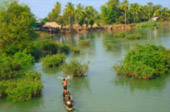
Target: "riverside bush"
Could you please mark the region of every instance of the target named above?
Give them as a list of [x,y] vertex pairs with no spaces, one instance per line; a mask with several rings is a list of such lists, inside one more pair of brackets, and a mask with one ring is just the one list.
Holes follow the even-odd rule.
[[78,77],[85,76],[88,70],[88,68],[89,62],[85,64],[81,64],[79,61],[75,60],[71,60],[69,64],[65,63],[62,65],[62,70],[65,74],[69,75],[73,75],[74,77]]
[[70,51],[70,49],[69,45],[61,44],[59,44],[59,52],[62,53],[68,54]]
[[148,44],[145,46],[139,45],[135,47],[135,49],[129,51],[124,60],[122,65],[116,66],[114,66],[114,68],[118,75],[128,76],[132,77],[136,77],[140,79],[149,79],[157,77],[165,74],[169,71],[170,65],[170,50],[165,49],[163,46],[157,46],[153,44]]
[[129,34],[124,37],[129,40],[133,40],[142,38],[142,35],[137,33],[138,34]]
[[58,53],[59,49],[59,45],[54,41],[50,40],[42,40],[38,42],[37,45],[42,51],[43,53],[43,55],[52,55]]
[[18,101],[27,101],[31,99],[33,97],[40,95],[41,91],[43,87],[40,76],[41,75],[36,72],[26,72],[24,75],[24,77],[17,79],[8,80],[4,80],[0,82],[0,97],[6,97],[11,100],[15,102]]
[[127,32],[123,32],[125,31],[117,33],[114,34],[114,38],[125,38],[125,37],[127,34]]
[[143,22],[136,25],[136,27],[140,28],[145,27],[160,27],[162,25],[160,23],[152,21],[148,21],[150,22]]
[[29,54],[27,54],[24,52],[18,52],[12,56],[7,56],[6,54],[2,54],[0,57],[0,80],[14,78],[20,75],[20,72],[24,70],[29,68],[33,63],[34,62],[34,58]]
[[82,40],[78,43],[82,46],[90,46],[90,40]]
[[65,55],[63,54],[57,54],[55,55],[47,55],[46,57],[42,58],[42,62],[43,66],[52,67],[61,65],[65,60]]
[[114,48],[114,44],[112,43],[106,43],[105,45],[108,50],[110,50]]
[[73,46],[72,51],[74,54],[79,54],[80,52],[80,48],[76,47],[74,47]]
[[132,34],[134,33],[127,34],[129,33],[123,31],[123,32],[116,33],[114,34],[114,38],[125,38],[129,40],[132,40],[139,39],[143,36],[139,33]]

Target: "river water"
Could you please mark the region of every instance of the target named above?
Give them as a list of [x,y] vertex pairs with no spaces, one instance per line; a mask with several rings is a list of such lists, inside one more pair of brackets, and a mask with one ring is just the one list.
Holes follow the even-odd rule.
[[[165,46],[166,48],[170,48],[170,27],[166,26],[158,29],[154,28],[147,28],[129,31],[130,33],[134,33],[139,32],[143,35],[143,39],[139,40],[130,41],[122,39],[113,39],[114,32],[93,32],[85,34],[67,35],[55,35],[54,40],[69,44],[74,46],[78,46],[79,40],[90,39],[91,43],[90,47],[85,48],[81,48],[81,54],[77,55],[71,54],[67,55],[67,61],[74,58],[81,60],[83,63],[89,61],[90,61],[89,69],[87,77],[81,78],[74,78],[67,83],[69,83],[68,88],[73,96],[75,104],[75,108],[74,112],[170,112],[170,74],[161,77],[153,80],[147,81],[116,76],[116,73],[112,69],[113,66],[120,63],[129,49],[133,48],[136,43],[140,43],[144,44],[148,42],[152,42],[158,45],[161,44]],[[14,103],[4,99],[0,99],[0,112],[66,112],[66,111],[63,105],[62,96],[63,88],[61,84],[62,80],[56,77],[64,77],[63,72],[58,68],[43,68],[41,63],[36,63],[33,69],[41,73],[44,86],[41,96],[37,98],[33,98],[31,101],[19,103]],[[109,42],[113,44],[114,48],[108,51],[105,44]]]

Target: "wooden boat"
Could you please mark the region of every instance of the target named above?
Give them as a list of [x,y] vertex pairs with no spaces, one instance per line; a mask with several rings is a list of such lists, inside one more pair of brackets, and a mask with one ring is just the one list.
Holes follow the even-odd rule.
[[65,106],[66,110],[71,111],[74,109],[74,105],[72,97],[70,93],[69,93],[65,95],[64,94],[63,92],[63,98],[64,108]]

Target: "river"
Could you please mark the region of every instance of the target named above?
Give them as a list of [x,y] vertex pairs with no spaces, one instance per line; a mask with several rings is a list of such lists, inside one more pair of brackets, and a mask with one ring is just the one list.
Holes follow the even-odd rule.
[[[143,34],[143,39],[137,40],[112,39],[114,32],[91,32],[86,34],[64,35],[57,35],[52,39],[65,43],[69,43],[70,45],[77,46],[79,41],[83,39],[91,39],[91,46],[86,48],[81,48],[81,52],[80,55],[76,55],[72,54],[67,55],[67,63],[71,58],[76,58],[84,62],[90,61],[89,69],[87,77],[78,78],[74,78],[68,81],[68,88],[73,96],[75,104],[75,108],[74,112],[170,112],[170,74],[168,74],[159,78],[148,81],[141,80],[122,77],[116,75],[115,71],[112,70],[113,65],[120,64],[125,55],[129,49],[133,48],[133,45],[140,43],[145,44],[148,42],[152,42],[158,45],[161,44],[165,46],[166,48],[170,48],[170,26],[166,26],[158,29],[154,28],[146,28],[135,30],[128,31],[131,33],[139,32]],[[26,102],[16,103],[11,102],[5,99],[0,99],[0,112],[66,112],[66,111],[63,105],[62,96],[63,89],[62,84],[62,80],[56,77],[64,77],[63,72],[58,68],[44,68],[40,62],[36,63],[33,69],[41,73],[44,86],[41,97],[34,98],[30,101]],[[107,50],[105,45],[108,41],[114,44],[114,48],[110,50]]]

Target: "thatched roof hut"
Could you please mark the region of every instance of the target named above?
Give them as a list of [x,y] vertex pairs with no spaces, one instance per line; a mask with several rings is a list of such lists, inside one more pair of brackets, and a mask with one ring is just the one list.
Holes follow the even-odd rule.
[[61,25],[59,25],[55,22],[47,22],[42,26],[45,27],[57,28],[61,28]]
[[98,26],[95,22],[93,25],[93,28],[98,27]]

